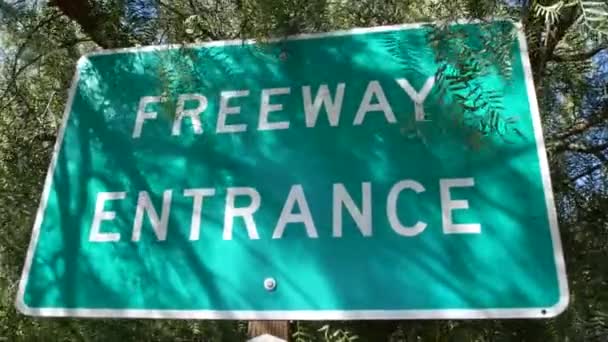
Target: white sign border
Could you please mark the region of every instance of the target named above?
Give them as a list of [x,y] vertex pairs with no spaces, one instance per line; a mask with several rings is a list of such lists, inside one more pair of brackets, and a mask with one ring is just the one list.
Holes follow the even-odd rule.
[[[544,318],[555,317],[565,310],[569,302],[569,294],[566,271],[555,206],[546,151],[525,34],[521,23],[513,22],[517,30],[528,98],[533,124],[549,221],[560,296],[558,302],[550,307],[507,309],[500,308],[482,309],[376,310],[301,310],[279,311],[272,310],[250,311],[228,310],[223,311],[211,310],[175,310],[60,308],[33,308],[26,305],[24,300],[25,290],[34,255],[60,149],[63,140],[79,78],[80,70],[89,56],[133,52],[140,52],[195,47],[195,48],[247,44],[254,44],[255,40],[238,40],[216,41],[199,44],[165,45],[102,50],[83,55],[78,61],[76,71],[72,81],[62,123],[55,145],[36,217],[28,250],[19,285],[16,302],[17,309],[25,315],[49,317],[118,318],[183,319],[224,319],[257,320],[273,319],[286,320],[310,320],[413,319],[487,319],[510,318]],[[321,33],[295,35],[280,39],[271,39],[269,42],[318,38],[420,28],[428,23],[405,24],[353,29]]]

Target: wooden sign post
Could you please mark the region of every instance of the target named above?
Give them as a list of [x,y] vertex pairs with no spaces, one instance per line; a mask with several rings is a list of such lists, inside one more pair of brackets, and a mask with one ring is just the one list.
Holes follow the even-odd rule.
[[284,321],[266,320],[264,321],[249,321],[248,326],[248,338],[252,339],[264,335],[270,335],[278,338],[283,340],[287,342],[289,341],[289,321]]

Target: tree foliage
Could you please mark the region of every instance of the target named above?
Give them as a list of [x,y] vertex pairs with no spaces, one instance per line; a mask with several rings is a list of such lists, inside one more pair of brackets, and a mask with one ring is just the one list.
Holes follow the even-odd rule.
[[[462,63],[457,63],[444,54],[436,56],[443,66],[438,74],[439,84],[456,99],[462,115],[468,117],[475,143],[479,144],[488,135],[516,132],[513,119],[500,117],[500,104],[493,103],[494,94],[490,92],[471,92],[461,87],[464,82],[473,82],[490,65],[498,66],[507,76],[510,71],[507,48],[496,43],[493,36],[484,37],[484,46],[474,50],[458,42],[458,33],[446,26],[450,21],[498,17],[521,21],[528,43],[548,151],[571,292],[571,304],[565,313],[551,320],[327,322],[292,322],[293,341],[428,341],[606,341],[608,337],[608,4],[605,0],[434,0],[412,1],[382,0],[129,0],[98,0],[0,1],[0,337],[13,341],[162,341],[243,341],[246,331],[246,322],[118,320],[36,319],[19,315],[13,305],[18,281],[47,167],[66,101],[68,87],[80,54],[97,49],[153,44],[202,42],[221,39],[254,38],[262,42],[266,39],[297,33],[413,22],[434,22],[433,42],[456,51]],[[403,51],[399,41],[388,41],[388,45],[397,59],[413,51]]]

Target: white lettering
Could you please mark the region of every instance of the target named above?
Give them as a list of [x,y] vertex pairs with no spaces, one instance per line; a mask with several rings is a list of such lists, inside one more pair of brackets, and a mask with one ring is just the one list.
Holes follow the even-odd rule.
[[415,105],[415,121],[425,121],[424,107],[423,103],[433,86],[435,81],[435,77],[429,77],[420,91],[421,92],[417,92],[406,79],[397,79],[396,81],[407,94],[411,98]]
[[362,185],[362,209],[358,209],[352,198],[346,190],[343,184],[339,183],[333,185],[333,237],[342,237],[342,228],[343,224],[342,219],[342,207],[345,206],[361,232],[363,236],[367,237],[372,236],[372,218],[371,195],[371,184],[365,181]]
[[[307,233],[308,237],[317,239],[318,235],[301,185],[297,184],[292,186],[280,215],[272,237],[274,239],[280,239],[284,232],[285,228],[288,223],[303,223]],[[301,213],[293,214],[293,206],[297,203]]]
[[[243,217],[248,234],[250,239],[259,239],[259,237],[253,217],[253,213],[260,207],[261,199],[259,194],[256,189],[248,187],[227,188],[226,205],[224,223],[223,240],[232,240],[232,237],[234,218],[238,216]],[[235,208],[235,198],[238,196],[248,196],[251,198],[251,202],[249,206],[240,208]]]
[[481,227],[479,223],[459,224],[453,223],[452,210],[461,209],[467,209],[469,208],[467,200],[452,200],[450,194],[450,187],[474,187],[474,178],[461,178],[459,179],[440,179],[440,193],[442,213],[443,230],[444,234],[465,233],[470,233],[477,234],[481,233]]
[[[180,135],[181,133],[182,120],[186,116],[190,118],[192,127],[195,134],[201,134],[203,130],[200,119],[200,115],[207,107],[208,102],[206,97],[202,95],[198,94],[185,94],[179,96],[177,105],[176,116],[174,120],[172,131],[172,135]],[[193,109],[185,110],[186,101],[197,101],[198,103],[197,107]]]
[[248,96],[250,92],[247,90],[242,91],[227,91],[221,92],[220,98],[220,106],[218,115],[216,132],[221,133],[242,132],[246,131],[247,125],[245,124],[234,124],[230,125],[226,124],[226,119],[228,115],[240,114],[241,106],[230,107],[228,102],[232,98],[243,97]]
[[[381,111],[384,113],[386,120],[390,123],[395,123],[396,119],[391,107],[386,98],[382,88],[378,81],[370,81],[366,89],[353,123],[355,125],[360,125],[363,121],[367,113],[371,111]],[[372,99],[375,96],[379,102],[375,104],[371,104]]]
[[203,203],[203,198],[207,196],[212,196],[216,193],[214,189],[208,189],[203,188],[199,189],[188,189],[184,190],[184,197],[193,197],[193,207],[189,240],[195,241],[199,239],[200,235],[200,231],[201,215]]
[[258,130],[271,130],[288,129],[290,124],[289,121],[268,122],[268,116],[270,112],[279,111],[283,109],[283,104],[270,104],[270,96],[277,95],[284,95],[290,93],[290,88],[272,88],[270,89],[262,89],[262,97],[259,118]]
[[328,115],[328,119],[331,126],[337,126],[338,124],[343,100],[345,84],[340,82],[337,86],[335,99],[332,100],[330,92],[326,84],[321,85],[315,97],[314,102],[311,99],[311,86],[306,86],[302,87],[303,100],[305,113],[306,125],[308,127],[315,127],[321,106],[323,105]]
[[163,198],[161,216],[159,217],[151,202],[151,199],[146,191],[142,191],[139,193],[132,235],[132,241],[140,241],[144,212],[148,215],[151,224],[157,238],[160,242],[166,240],[167,232],[167,227],[169,218],[171,201],[172,194],[172,190],[165,190],[163,194]]
[[410,237],[418,235],[425,229],[427,225],[425,222],[419,221],[413,226],[410,227],[402,225],[397,215],[397,202],[400,192],[406,189],[410,189],[418,193],[425,191],[425,188],[419,183],[413,180],[403,180],[396,183],[391,189],[387,198],[387,215],[391,228],[397,233],[401,235]]
[[112,242],[120,240],[120,233],[102,233],[100,230],[101,222],[113,220],[117,214],[113,211],[104,211],[104,206],[106,201],[115,200],[120,200],[126,198],[126,192],[99,192],[97,197],[94,216],[90,231],[89,241],[94,242]]
[[145,96],[140,99],[136,119],[132,135],[132,138],[139,138],[141,135],[143,124],[145,120],[154,119],[156,118],[157,114],[156,112],[146,112],[146,107],[148,104],[161,102],[165,99],[159,96]]

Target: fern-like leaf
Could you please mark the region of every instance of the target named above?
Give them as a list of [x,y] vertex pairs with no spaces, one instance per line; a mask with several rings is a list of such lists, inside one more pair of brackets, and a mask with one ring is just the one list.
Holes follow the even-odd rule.
[[553,4],[545,6],[538,3],[533,4],[534,11],[536,16],[543,17],[546,23],[553,25],[558,21],[561,11],[565,5],[563,1],[559,1]]
[[581,10],[581,14],[578,21],[586,30],[599,36],[608,37],[608,2],[604,1],[598,1],[576,0],[568,4],[572,6],[579,6]]

